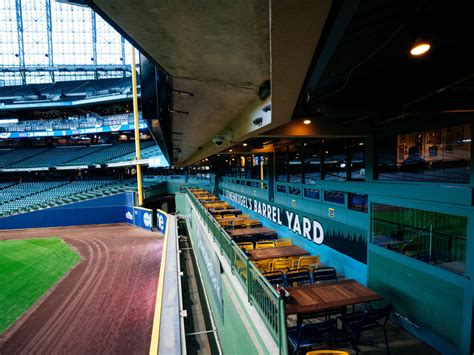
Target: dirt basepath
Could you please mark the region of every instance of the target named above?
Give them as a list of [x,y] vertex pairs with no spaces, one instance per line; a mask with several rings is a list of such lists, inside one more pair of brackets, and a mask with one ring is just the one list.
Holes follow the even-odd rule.
[[124,224],[111,225],[49,228],[8,231],[0,231],[0,240],[17,238],[58,237],[62,238],[81,255],[81,261],[56,287],[4,334],[0,340],[0,354],[56,354],[60,353],[79,354],[103,354],[114,353],[143,354],[148,353],[150,341],[159,270],[161,259],[163,239],[152,233]]

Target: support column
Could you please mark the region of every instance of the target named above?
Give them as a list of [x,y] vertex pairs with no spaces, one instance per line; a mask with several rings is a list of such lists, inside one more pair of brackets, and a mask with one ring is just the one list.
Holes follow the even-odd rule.
[[126,56],[125,45],[125,41],[124,37],[121,37],[121,55],[122,63],[123,73],[123,77],[126,77]]
[[[136,160],[140,160],[140,142],[139,121],[137,89],[136,67],[135,60],[135,50],[133,46],[131,46],[132,72],[132,80],[133,102],[134,124],[135,142],[136,156]],[[142,182],[141,165],[137,163],[136,167],[137,171],[137,182],[139,202],[139,206],[142,207],[143,205],[143,193]]]
[[22,84],[26,86],[26,80],[25,63],[24,46],[23,29],[22,6],[22,0],[15,0],[16,8],[17,29],[18,41],[18,51],[19,65],[21,70]]
[[[93,55],[92,59],[94,67],[95,66],[97,66],[97,28],[96,17],[96,13],[92,10],[91,20],[92,24],[92,51]],[[99,79],[97,69],[96,68],[95,73],[95,79]]]
[[325,180],[325,176],[324,167],[326,153],[325,152],[325,140],[323,139],[321,139],[320,144],[320,178],[321,180]]
[[[54,66],[53,51],[52,30],[52,23],[51,4],[51,0],[46,0],[46,12],[47,28],[48,50],[48,62],[50,67]],[[55,82],[55,77],[54,72],[49,73],[53,82]]]
[[375,138],[372,134],[371,136],[365,138],[365,146],[364,144],[365,149],[364,153],[365,167],[365,182],[371,182],[377,179],[376,172],[376,168],[377,162],[375,148]]
[[274,200],[274,193],[275,183],[274,185],[275,179],[275,155],[274,153],[270,153],[269,155],[268,153],[267,169],[267,173],[268,187],[267,185],[268,191],[268,200],[271,202],[275,201]]

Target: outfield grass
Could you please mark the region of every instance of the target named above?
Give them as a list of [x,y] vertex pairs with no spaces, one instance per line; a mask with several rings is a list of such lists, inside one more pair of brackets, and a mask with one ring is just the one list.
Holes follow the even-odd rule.
[[42,238],[38,239],[29,239],[0,241],[0,335],[27,310],[67,272],[79,261],[80,257],[75,252],[71,250],[63,240],[58,238]]

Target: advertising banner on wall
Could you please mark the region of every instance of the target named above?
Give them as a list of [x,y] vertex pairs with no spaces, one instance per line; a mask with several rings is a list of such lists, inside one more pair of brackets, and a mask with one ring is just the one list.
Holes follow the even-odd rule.
[[157,228],[158,232],[163,234],[164,235],[166,234],[168,225],[168,214],[163,211],[159,209],[157,209]]
[[129,224],[134,225],[134,214],[133,207],[131,206],[126,206],[125,209],[125,222]]
[[[318,245],[323,244],[348,256],[363,263],[367,263],[367,232],[363,230],[340,223],[333,220],[312,215],[293,209],[281,206],[268,202],[259,200],[224,188],[223,193],[224,197],[276,224],[287,227],[289,231],[309,240]],[[334,219],[334,209],[331,216],[331,211],[329,211],[329,217]]]
[[152,217],[152,213],[153,211],[149,209],[139,207],[135,207],[133,208],[134,224],[135,226],[139,227],[152,231],[153,227]]
[[[134,124],[118,124],[118,125],[95,127],[76,129],[57,130],[43,131],[15,132],[0,132],[0,139],[23,138],[53,137],[59,137],[77,135],[90,134],[103,133],[123,131],[129,131],[134,129]],[[143,129],[147,128],[147,124],[143,122],[139,124],[139,129]]]

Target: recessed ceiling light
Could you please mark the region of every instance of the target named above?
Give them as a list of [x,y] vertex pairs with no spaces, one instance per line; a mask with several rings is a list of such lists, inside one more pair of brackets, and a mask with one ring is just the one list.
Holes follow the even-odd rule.
[[413,45],[410,50],[410,54],[413,56],[420,56],[425,54],[430,50],[431,46],[428,42],[420,41],[416,41]]
[[311,122],[311,120],[307,119],[306,119],[302,122],[306,125],[309,125]]
[[234,150],[230,149],[229,148],[229,152],[232,152]]
[[241,144],[245,147],[247,146],[247,143],[245,143]]

